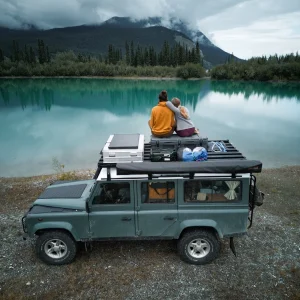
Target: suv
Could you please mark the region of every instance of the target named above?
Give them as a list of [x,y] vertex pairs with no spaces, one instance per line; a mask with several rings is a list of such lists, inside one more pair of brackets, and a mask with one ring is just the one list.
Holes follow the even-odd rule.
[[[30,237],[36,237],[36,251],[39,258],[47,264],[60,265],[72,262],[76,255],[78,242],[89,242],[98,240],[127,239],[139,240],[152,239],[176,239],[178,243],[178,252],[183,261],[193,264],[206,264],[218,257],[220,250],[220,238],[229,237],[231,249],[235,253],[233,241],[234,236],[245,234],[252,223],[254,207],[262,201],[262,194],[257,190],[255,177],[252,173],[261,172],[262,164],[258,161],[247,160],[227,141],[222,141],[228,150],[225,154],[208,152],[209,161],[199,162],[152,162],[146,158],[150,144],[144,144],[143,162],[106,163],[101,156],[94,179],[81,181],[55,182],[44,191],[33,204],[22,220],[24,232]],[[219,156],[238,156],[234,158],[213,158]]]

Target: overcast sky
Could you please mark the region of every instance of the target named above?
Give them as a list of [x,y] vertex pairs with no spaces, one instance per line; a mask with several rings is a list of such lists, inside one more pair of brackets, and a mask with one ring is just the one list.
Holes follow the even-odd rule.
[[100,23],[114,16],[138,18],[142,18],[158,16],[167,19],[171,17],[177,17],[184,21],[189,22],[191,27],[198,29],[208,36],[212,42],[227,52],[232,52],[240,58],[248,58],[252,56],[267,55],[277,53],[282,54],[300,51],[300,0],[247,0],[243,1],[235,0],[155,0],[148,1],[142,0],[11,0],[0,0],[0,25],[17,28],[25,23],[32,24],[44,29],[94,23]]

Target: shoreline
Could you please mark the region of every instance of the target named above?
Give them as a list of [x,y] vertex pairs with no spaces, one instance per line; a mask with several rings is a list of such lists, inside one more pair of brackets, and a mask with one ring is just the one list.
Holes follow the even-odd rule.
[[104,79],[131,80],[181,80],[188,80],[192,81],[203,80],[211,80],[211,77],[193,78],[184,79],[179,77],[157,77],[129,76],[79,76],[29,76],[2,76],[4,77],[0,77],[0,79],[53,79],[51,78],[58,79],[74,79],[72,78],[78,79],[82,79],[80,78],[87,79]]
[[178,77],[171,77],[149,76],[150,77],[144,76],[89,76],[2,76],[0,79],[57,79],[100,79],[123,80],[145,80],[154,81],[158,80],[167,81],[199,81],[203,80],[218,81],[220,82],[225,81],[233,82],[254,83],[287,83],[300,84],[300,80],[269,80],[267,81],[251,80],[235,79],[237,80],[225,79],[215,79],[210,76],[207,76],[199,78],[191,78],[185,79]]

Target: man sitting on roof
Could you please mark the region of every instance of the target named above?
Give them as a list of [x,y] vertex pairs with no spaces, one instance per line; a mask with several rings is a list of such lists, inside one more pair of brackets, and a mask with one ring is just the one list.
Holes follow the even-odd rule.
[[153,135],[157,137],[170,137],[173,133],[176,125],[175,122],[174,115],[173,111],[169,109],[166,105],[166,103],[168,100],[167,92],[164,90],[160,92],[159,97],[158,95],[159,102],[156,106],[152,108],[150,120],[148,122],[150,128]]

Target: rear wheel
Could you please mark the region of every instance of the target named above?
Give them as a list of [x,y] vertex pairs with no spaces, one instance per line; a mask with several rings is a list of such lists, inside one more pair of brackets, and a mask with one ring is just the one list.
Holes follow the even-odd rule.
[[182,260],[188,263],[193,264],[200,265],[209,263],[219,256],[220,248],[220,242],[218,238],[215,233],[207,230],[202,230],[198,229],[200,230],[189,231],[183,234],[183,235],[178,242],[178,251],[180,256]]
[[61,231],[48,231],[41,234],[38,238],[36,242],[36,251],[38,256],[41,260],[47,264],[56,265],[61,265],[71,263],[75,258],[77,250],[77,244],[72,237],[68,233]]

